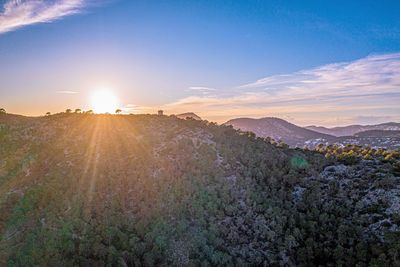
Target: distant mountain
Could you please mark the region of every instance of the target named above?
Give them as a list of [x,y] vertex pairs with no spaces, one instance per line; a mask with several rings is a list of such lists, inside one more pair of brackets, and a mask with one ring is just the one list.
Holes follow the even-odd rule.
[[389,123],[385,123],[376,125],[352,125],[340,127],[329,128],[318,126],[310,126],[304,127],[310,130],[325,134],[327,134],[339,137],[344,136],[351,136],[357,133],[362,132],[373,130],[385,130],[396,131],[400,130],[400,123],[390,122]]
[[400,138],[400,131],[394,130],[371,130],[367,131],[361,132],[354,134],[355,137],[396,137]]
[[305,141],[312,139],[325,140],[330,140],[334,138],[333,136],[317,132],[312,130],[297,126],[282,119],[270,117],[258,119],[246,118],[241,118],[229,120],[225,125],[231,125],[235,128],[244,131],[250,131],[261,137],[270,137],[276,140],[280,140],[292,146],[303,146]]
[[369,125],[365,126],[357,125],[352,125],[344,127],[327,128],[314,126],[304,127],[297,126],[284,120],[277,118],[272,118],[268,117],[259,119],[243,118],[234,119],[225,123],[225,125],[231,125],[236,129],[253,132],[260,137],[270,137],[278,141],[280,140],[291,146],[315,148],[318,144],[336,144],[342,146],[350,144],[354,144],[364,146],[370,146],[376,148],[381,148],[393,149],[400,148],[400,123],[386,123],[378,125]]
[[373,148],[398,149],[400,148],[400,131],[380,130],[370,130],[357,133],[351,136],[339,136],[332,139],[326,140],[321,141],[321,139],[313,139],[306,141],[304,145],[310,148],[316,147],[319,143],[330,144],[335,144],[341,146],[352,145],[369,146]]
[[194,113],[192,112],[186,112],[188,113],[184,113],[176,115],[176,117],[180,118],[181,119],[188,119],[188,118],[196,120],[202,120],[201,117],[200,117]]

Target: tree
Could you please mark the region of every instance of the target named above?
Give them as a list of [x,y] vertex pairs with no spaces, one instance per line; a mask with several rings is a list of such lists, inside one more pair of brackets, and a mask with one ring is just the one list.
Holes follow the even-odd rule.
[[122,110],[120,109],[116,109],[115,113],[118,114],[122,112]]
[[3,108],[0,108],[0,114],[5,114],[6,112],[7,111]]
[[85,114],[93,114],[93,110],[89,110],[85,112],[87,113]]
[[46,116],[50,116],[51,114],[51,112],[46,112]]
[[72,112],[72,110],[70,109],[66,109],[66,111],[64,112],[68,113],[68,114]]
[[77,108],[79,109],[75,109],[75,113],[81,113],[81,109]]

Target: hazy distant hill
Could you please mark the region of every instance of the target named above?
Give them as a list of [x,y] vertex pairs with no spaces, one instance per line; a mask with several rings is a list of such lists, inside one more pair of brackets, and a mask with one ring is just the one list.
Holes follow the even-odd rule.
[[[276,140],[281,140],[291,146],[315,148],[319,144],[335,144],[342,145],[353,144],[367,146],[371,146],[377,148],[384,148],[393,149],[400,148],[400,136],[398,136],[398,131],[386,130],[387,129],[400,129],[400,123],[388,123],[377,125],[364,126],[352,125],[345,127],[339,127],[330,129],[323,127],[317,127],[313,126],[307,127],[300,127],[279,118],[263,118],[259,119],[243,118],[238,118],[226,122],[225,125],[231,125],[236,129],[253,132],[260,137],[271,137]],[[355,133],[351,135],[341,135],[345,133]],[[340,136],[335,136],[327,133],[334,133]],[[372,128],[374,130],[366,130]]]
[[331,139],[332,136],[307,129],[297,126],[282,119],[270,117],[258,119],[246,118],[241,118],[229,120],[225,125],[231,125],[235,128],[244,131],[249,131],[254,132],[257,136],[264,137],[271,137],[276,140],[281,140],[286,143],[292,146],[296,146],[297,145],[302,146],[305,141],[312,139]]
[[[226,126],[194,120],[183,120],[172,116],[134,115],[59,114],[50,116],[34,118],[0,115],[0,266],[399,266],[400,226],[400,152],[366,149],[355,146],[318,148],[320,152],[278,146],[251,134],[245,134]],[[309,130],[294,133],[298,128],[281,120],[268,118],[269,125],[285,133],[305,137]]]
[[376,130],[396,130],[396,131],[400,130],[400,123],[390,122],[389,123],[385,123],[376,125],[352,125],[340,127],[329,128],[318,126],[309,126],[305,127],[305,128],[318,132],[335,136],[351,136],[357,133],[365,131]]
[[400,137],[400,131],[390,130],[367,130],[369,131],[365,131],[354,134],[354,136],[359,137]]
[[202,120],[201,117],[200,117],[194,113],[192,112],[186,112],[188,113],[184,113],[176,115],[176,117],[180,118],[181,119],[188,119],[188,118],[196,120]]
[[370,146],[376,148],[396,149],[400,149],[400,131],[378,130],[370,130],[357,133],[352,136],[341,136],[336,138],[333,143],[338,144],[344,145],[355,144],[365,146]]

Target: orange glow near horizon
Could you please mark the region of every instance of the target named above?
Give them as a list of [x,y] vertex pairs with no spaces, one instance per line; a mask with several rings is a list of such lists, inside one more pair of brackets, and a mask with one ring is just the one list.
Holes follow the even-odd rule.
[[114,113],[115,111],[118,107],[118,100],[114,93],[112,91],[108,90],[100,90],[93,92],[91,96],[91,107],[95,113]]

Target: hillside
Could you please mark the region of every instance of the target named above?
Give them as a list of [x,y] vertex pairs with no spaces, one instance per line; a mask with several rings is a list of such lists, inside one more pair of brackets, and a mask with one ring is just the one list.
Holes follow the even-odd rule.
[[270,137],[278,141],[282,141],[286,143],[291,146],[298,146],[302,147],[305,141],[312,139],[330,139],[334,137],[324,134],[319,133],[311,130],[300,127],[281,119],[277,118],[268,117],[266,118],[257,119],[247,118],[240,118],[231,120],[225,123],[225,125],[232,125],[235,129],[239,129],[243,131],[249,131],[254,133],[260,137]]
[[[384,266],[399,266],[400,236],[400,153],[381,150],[362,150],[358,148],[319,147],[319,152],[289,148],[271,143],[250,133],[243,133],[228,127],[202,121],[179,119],[173,116],[62,114],[36,118],[16,117],[0,113],[0,266],[241,266]],[[288,135],[296,129],[273,118],[269,123]],[[296,134],[299,138],[313,133],[307,130]]]
[[384,130],[399,131],[400,129],[400,123],[391,122],[387,123],[386,123],[374,125],[352,125],[340,127],[329,128],[318,126],[312,126],[304,127],[310,130],[339,137],[346,136],[352,136],[357,133],[366,131],[377,130]]

